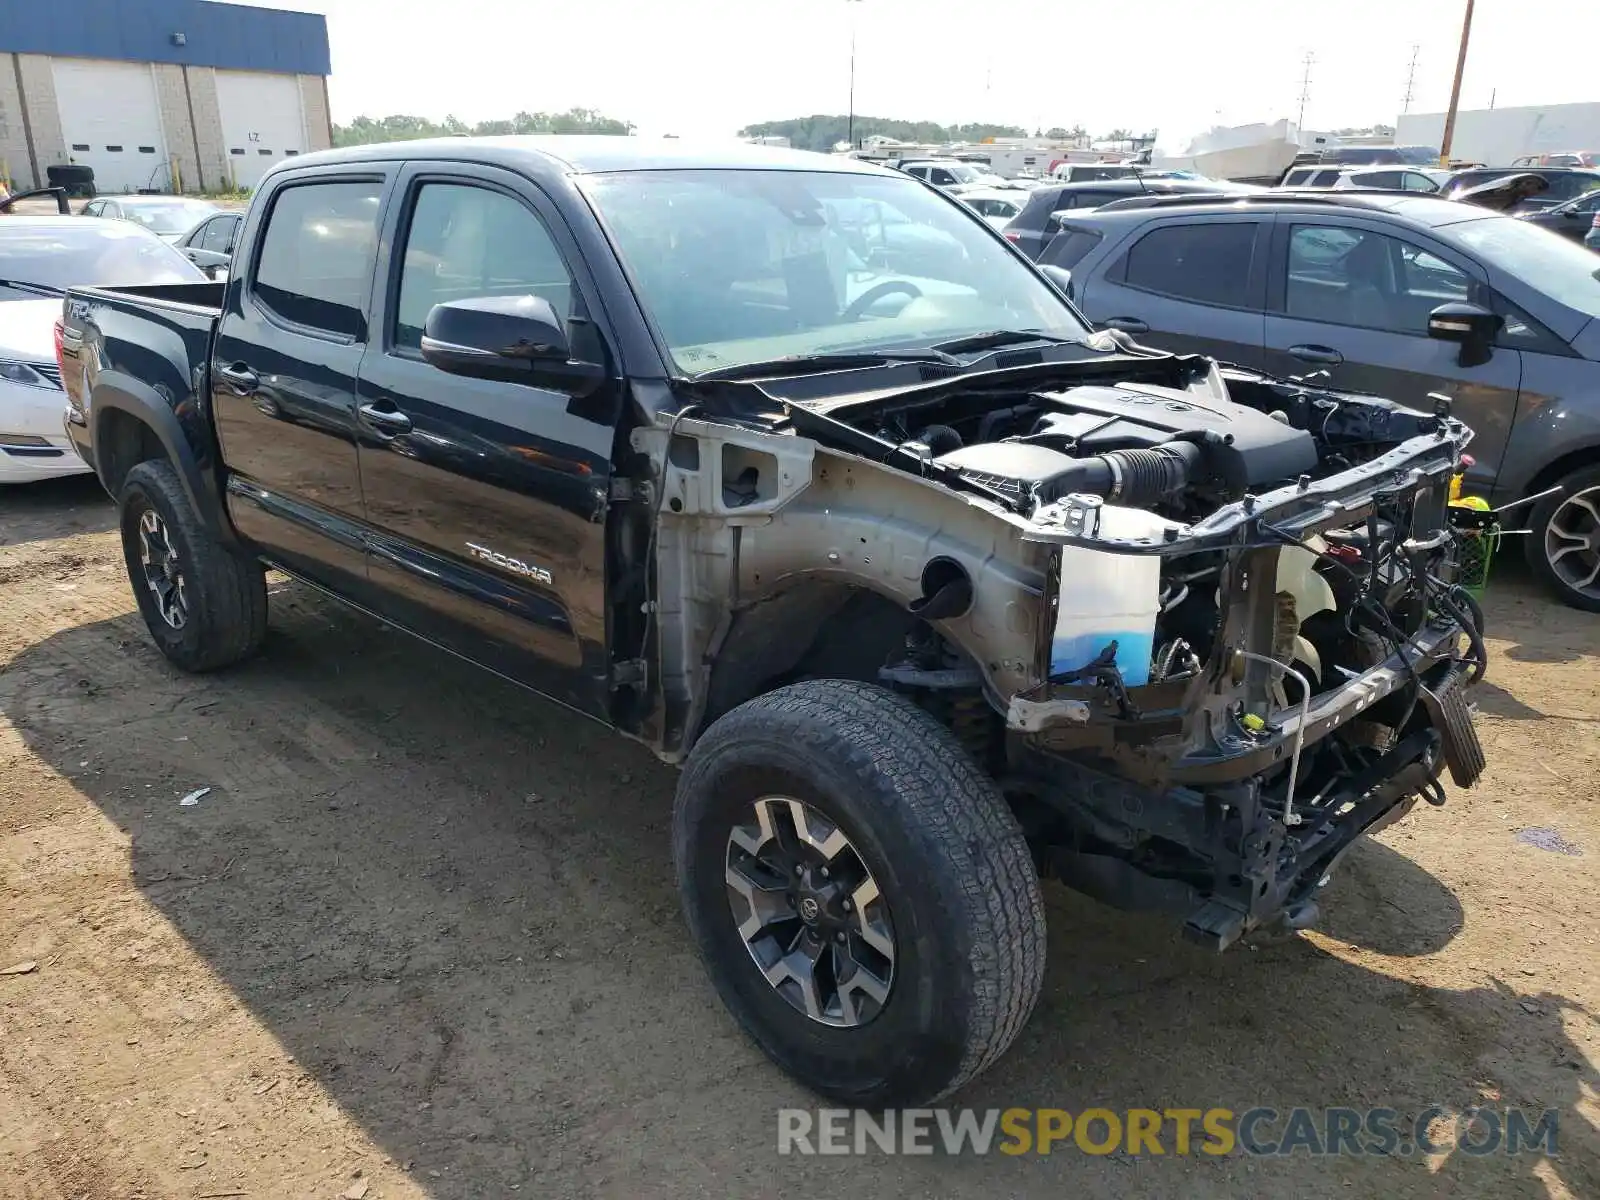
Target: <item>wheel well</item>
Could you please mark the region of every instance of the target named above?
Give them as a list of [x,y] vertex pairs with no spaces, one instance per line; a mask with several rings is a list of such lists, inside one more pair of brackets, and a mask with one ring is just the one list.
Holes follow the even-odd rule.
[[153,428],[137,417],[120,409],[108,409],[98,417],[95,432],[95,451],[101,482],[114,497],[118,494],[129,471],[140,462],[167,458],[166,450]]
[[898,604],[868,589],[829,581],[806,581],[738,613],[714,661],[704,714],[694,737],[717,718],[747,700],[798,679],[821,677],[877,682],[879,670],[920,621]]
[[1523,496],[1533,495],[1551,486],[1563,477],[1572,472],[1583,468],[1600,465],[1600,446],[1594,446],[1572,452],[1556,460],[1542,469],[1522,492]]

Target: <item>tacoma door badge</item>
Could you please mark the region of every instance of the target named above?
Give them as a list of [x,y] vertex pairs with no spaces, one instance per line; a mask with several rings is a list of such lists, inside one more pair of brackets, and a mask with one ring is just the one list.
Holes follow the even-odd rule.
[[545,568],[531,565],[486,547],[472,543],[467,543],[467,549],[474,558],[491,564],[514,575],[548,585],[552,583],[551,573]]

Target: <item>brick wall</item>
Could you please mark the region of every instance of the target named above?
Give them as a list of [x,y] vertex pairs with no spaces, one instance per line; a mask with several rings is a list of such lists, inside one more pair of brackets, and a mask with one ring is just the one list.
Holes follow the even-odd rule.
[[0,181],[9,181],[13,189],[20,191],[34,185],[15,67],[15,54],[2,54],[0,58]]
[[175,157],[178,168],[178,178],[168,180],[168,187],[180,187],[185,190],[197,190],[199,185],[193,133],[190,121],[182,67],[176,64],[153,63],[160,120],[169,164]]
[[193,109],[194,131],[199,150],[200,183],[194,186],[216,191],[232,182],[231,167],[226,149],[214,69],[207,67],[189,67],[188,71],[189,93]]
[[50,57],[42,55],[19,54],[14,56],[15,68],[21,75],[23,94],[26,100],[39,172],[42,176],[49,165],[63,164],[68,161],[68,152],[62,130]]
[[298,78],[306,130],[306,150],[311,151],[331,148],[330,127],[325,77],[299,74]]

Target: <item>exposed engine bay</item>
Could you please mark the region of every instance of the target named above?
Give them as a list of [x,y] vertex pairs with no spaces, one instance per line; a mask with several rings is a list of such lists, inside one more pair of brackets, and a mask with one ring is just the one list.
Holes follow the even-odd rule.
[[[1124,346],[1133,353],[1093,369],[982,373],[858,395],[806,395],[807,384],[762,391],[784,407],[770,428],[816,445],[795,498],[764,487],[754,439],[735,454],[722,450],[721,512],[755,511],[738,547],[739,588],[776,596],[812,570],[792,553],[797,539],[823,555],[822,576],[866,579],[877,592],[910,586],[905,625],[874,677],[941,715],[1023,815],[1041,866],[1116,906],[1181,912],[1190,937],[1220,947],[1273,921],[1304,926],[1316,915],[1315,890],[1355,839],[1404,816],[1419,799],[1443,804],[1442,773],[1469,787],[1485,765],[1464,697],[1486,668],[1481,611],[1459,581],[1451,489],[1472,434],[1440,403],[1435,412]],[[855,465],[918,481],[911,492]]]

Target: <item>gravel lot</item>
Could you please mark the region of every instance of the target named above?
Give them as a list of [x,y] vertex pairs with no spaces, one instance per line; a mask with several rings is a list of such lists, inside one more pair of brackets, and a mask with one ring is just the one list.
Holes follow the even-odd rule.
[[[775,1110],[816,1103],[769,1066],[722,1013],[688,946],[671,877],[666,826],[674,777],[642,750],[293,584],[274,586],[268,651],[246,668],[200,680],[167,668],[135,615],[108,506],[91,480],[0,493],[0,969],[36,962],[29,974],[0,974],[0,1197],[17,1198],[301,1197],[758,1195],[959,1196],[1600,1197],[1600,812],[1600,618],[1555,607],[1508,565],[1488,602],[1496,659],[1478,700],[1491,769],[1482,784],[1362,845],[1329,891],[1321,930],[1214,958],[1180,943],[1169,925],[1114,913],[1053,885],[1046,888],[1052,960],[1040,1009],[1008,1058],[957,1098],[975,1107],[1178,1107],[1512,1105],[1560,1110],[1560,1157],[1292,1159],[1089,1157],[1069,1147],[1045,1158],[779,1158]],[[1528,827],[1554,831],[1545,850],[1516,836]]]

